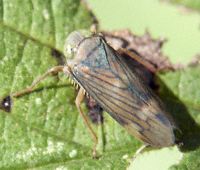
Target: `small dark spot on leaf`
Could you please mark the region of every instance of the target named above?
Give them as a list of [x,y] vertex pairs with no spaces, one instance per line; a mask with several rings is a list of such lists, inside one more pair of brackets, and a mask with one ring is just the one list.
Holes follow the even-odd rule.
[[10,96],[5,96],[7,97],[3,98],[4,99],[0,101],[1,102],[0,105],[0,109],[5,110],[3,111],[10,112],[11,111],[12,101]]

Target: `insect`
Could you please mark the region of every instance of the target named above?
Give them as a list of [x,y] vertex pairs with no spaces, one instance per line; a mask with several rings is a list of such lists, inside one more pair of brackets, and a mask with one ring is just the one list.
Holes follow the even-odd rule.
[[147,85],[137,72],[128,64],[124,57],[123,57],[108,44],[102,35],[88,35],[86,36],[81,32],[74,31],[67,37],[65,48],[66,64],[63,66],[56,66],[47,71],[45,74],[36,79],[30,87],[11,95],[11,97],[18,97],[22,95],[33,91],[34,87],[45,78],[53,73],[62,72],[68,76],[80,87],[75,103],[79,112],[88,128],[91,135],[94,141],[93,156],[96,156],[96,146],[98,142],[97,137],[81,108],[80,104],[83,100],[85,94],[90,96],[107,112],[131,134],[148,145],[155,147],[163,147],[170,146],[175,144],[175,139],[174,130],[176,126],[170,115],[166,112],[165,108],[160,100]]

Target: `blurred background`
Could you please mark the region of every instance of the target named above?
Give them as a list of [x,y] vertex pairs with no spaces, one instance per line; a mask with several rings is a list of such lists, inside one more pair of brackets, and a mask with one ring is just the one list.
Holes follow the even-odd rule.
[[164,0],[117,0],[113,1],[109,0],[88,0],[89,5],[96,16],[100,23],[100,28],[104,30],[112,30],[128,28],[135,34],[142,35],[147,31],[155,38],[165,38],[167,41],[164,46],[163,51],[170,59],[174,63],[181,63],[185,64],[189,62],[192,57],[200,53],[200,17],[199,13],[200,5],[200,0],[170,0],[172,1]]

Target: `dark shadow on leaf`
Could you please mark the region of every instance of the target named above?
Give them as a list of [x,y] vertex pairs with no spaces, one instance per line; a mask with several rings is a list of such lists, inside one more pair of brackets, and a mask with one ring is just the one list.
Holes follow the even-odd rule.
[[90,119],[93,122],[91,123],[98,124],[102,124],[104,120],[103,115],[103,110],[99,104],[93,99],[90,96],[89,98],[85,98],[86,105],[88,109],[88,115]]
[[160,90],[160,96],[163,102],[165,103],[167,111],[172,115],[178,127],[179,129],[180,127],[181,132],[180,136],[176,136],[178,141],[180,143],[179,147],[181,151],[185,152],[194,150],[200,146],[200,127],[195,121],[190,114],[187,108],[184,103],[180,101],[178,97],[176,97],[170,89],[168,89],[166,85],[158,78],[157,79],[159,82],[160,87],[159,92]]
[[65,58],[63,54],[59,51],[56,49],[52,49],[51,52],[52,58],[53,56],[54,60],[55,58],[59,66],[60,65],[64,65],[65,63]]

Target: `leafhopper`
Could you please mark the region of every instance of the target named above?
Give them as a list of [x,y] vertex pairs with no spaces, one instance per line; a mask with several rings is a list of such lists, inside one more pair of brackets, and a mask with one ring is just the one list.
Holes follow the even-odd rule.
[[[75,31],[68,36],[64,49],[66,58],[66,64],[63,66],[56,66],[50,69],[43,75],[37,78],[32,85],[25,89],[10,95],[13,97],[18,97],[33,91],[36,85],[45,78],[53,73],[63,72],[65,75],[70,77],[79,87],[79,91],[75,101],[76,106],[86,125],[94,141],[93,156],[96,156],[96,146],[98,142],[97,136],[90,124],[87,118],[83,112],[80,105],[84,98],[85,93],[90,96],[107,112],[132,135],[146,144],[157,148],[170,146],[175,144],[175,139],[174,130],[176,126],[172,118],[165,108],[162,102],[148,86],[147,84],[138,72],[134,70],[123,56],[112,48],[106,41],[101,34],[85,35],[81,32]],[[130,54],[138,61],[142,63],[141,59],[135,53]]]

